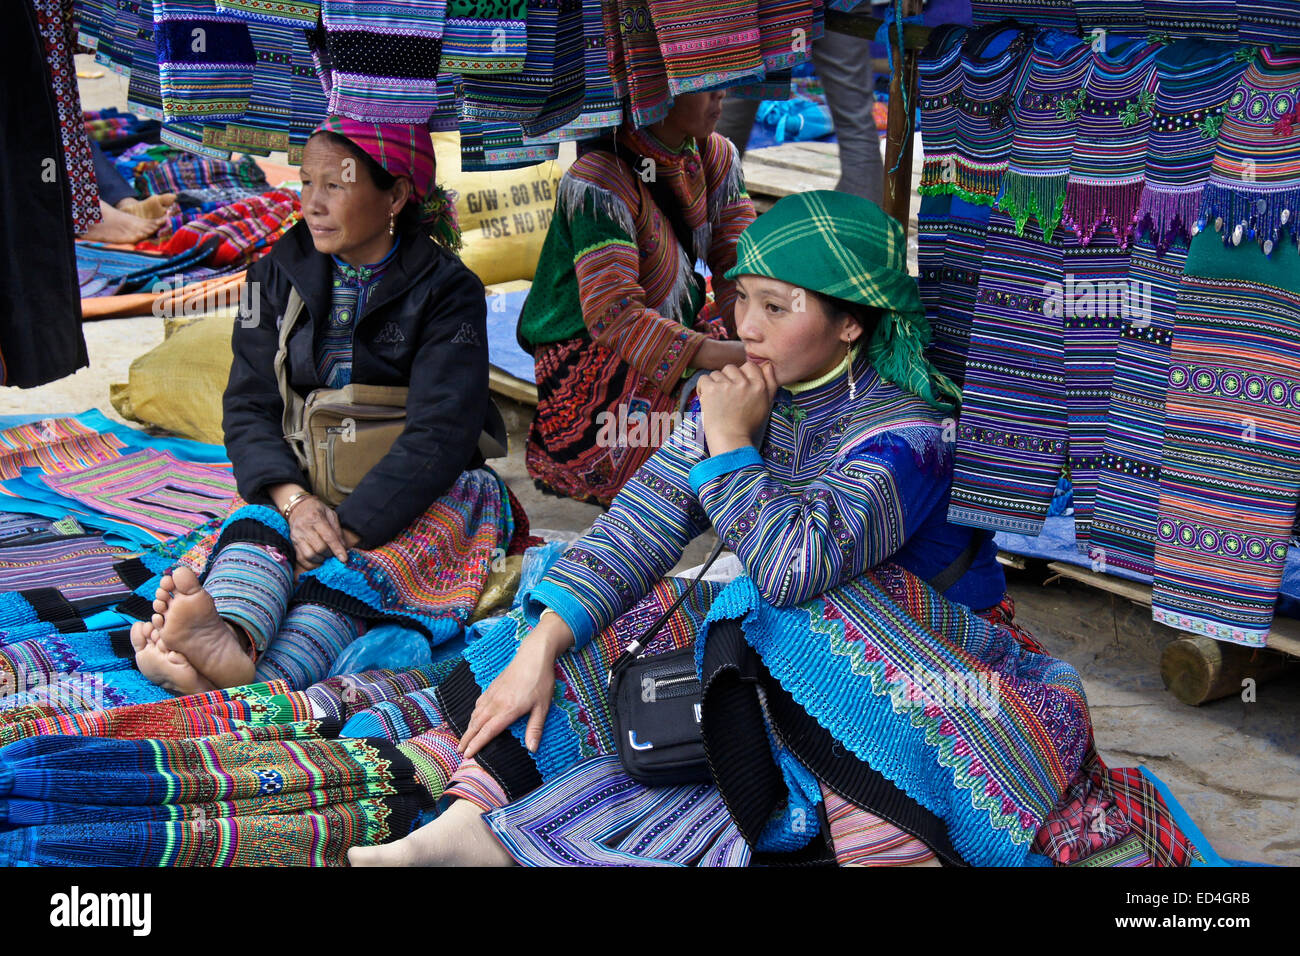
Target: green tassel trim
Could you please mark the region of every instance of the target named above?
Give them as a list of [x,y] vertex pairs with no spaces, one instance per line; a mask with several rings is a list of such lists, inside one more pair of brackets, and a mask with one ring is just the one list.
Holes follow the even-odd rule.
[[1048,176],[1029,176],[1009,170],[1003,181],[1003,191],[997,203],[998,208],[1013,218],[1018,235],[1023,235],[1025,226],[1031,218],[1037,218],[1046,241],[1050,242],[1060,223],[1065,200],[1068,174]]

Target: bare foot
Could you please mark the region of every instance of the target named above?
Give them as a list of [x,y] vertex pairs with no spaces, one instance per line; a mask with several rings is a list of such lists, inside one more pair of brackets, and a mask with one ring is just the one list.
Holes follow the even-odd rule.
[[145,219],[165,218],[175,211],[176,193],[166,193],[150,196],[143,200],[132,198],[123,199],[117,204],[116,208],[131,215]]
[[353,847],[348,852],[349,864],[356,867],[381,866],[511,866],[515,863],[483,819],[483,810],[466,800],[456,800],[435,820],[406,837],[389,844],[371,847]]
[[155,234],[167,222],[165,218],[144,219],[110,206],[101,200],[102,221],[91,226],[81,237],[88,240],[115,243],[134,244]]
[[187,567],[181,566],[162,579],[161,586],[156,594],[154,624],[160,640],[167,650],[179,653],[205,678],[217,687],[233,687],[249,683],[255,678],[255,668],[244,641],[231,625],[218,615],[212,598],[201,586],[196,575]]
[[151,622],[138,622],[132,625],[130,637],[136,653],[136,664],[141,673],[152,682],[175,694],[184,695],[215,690],[214,685],[200,674],[181,653],[169,650],[159,639],[157,631]]

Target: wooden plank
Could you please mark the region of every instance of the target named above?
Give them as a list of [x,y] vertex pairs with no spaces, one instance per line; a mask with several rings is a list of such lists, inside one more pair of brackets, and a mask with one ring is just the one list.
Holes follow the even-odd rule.
[[835,156],[838,162],[838,157],[839,151],[837,142],[827,142],[815,140],[803,141],[784,145],[788,145],[804,151],[827,155]]
[[[868,15],[832,10],[826,10],[825,29],[835,32],[848,34],[874,40],[883,22],[882,18]],[[927,43],[932,29],[920,24],[910,24],[904,23],[904,47],[908,50],[922,50]],[[908,6],[913,0],[905,0],[904,17],[920,15],[921,9],[920,0],[915,0],[914,10]],[[870,11],[870,4],[861,4],[863,11]]]
[[[1152,606],[1151,586],[1100,573],[1081,567],[1062,562],[1049,562],[1047,566],[1055,575],[1084,583],[1106,592],[1118,595],[1143,606]],[[1289,618],[1275,618],[1265,647],[1300,658],[1300,621]]]
[[489,386],[491,391],[518,402],[536,407],[538,403],[538,394],[536,385],[520,379],[493,366],[489,367]]
[[764,195],[778,198],[795,193],[818,189],[833,189],[838,180],[838,173],[834,176],[784,168],[751,159],[751,153],[747,151],[744,161],[744,171],[746,186],[751,196]]
[[819,175],[839,177],[840,171],[838,151],[833,155],[798,148],[800,144],[783,144],[775,146],[746,151],[745,161],[760,164]]
[[999,551],[996,556],[998,562],[1004,566],[1013,568],[1019,570],[1026,570],[1027,566],[1026,559],[1022,556],[1003,551]]

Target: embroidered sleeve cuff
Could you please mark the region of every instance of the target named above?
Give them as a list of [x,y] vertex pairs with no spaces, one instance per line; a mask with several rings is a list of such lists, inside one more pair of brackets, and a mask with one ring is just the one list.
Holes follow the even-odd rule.
[[749,465],[763,465],[763,460],[758,450],[752,446],[746,446],[705,459],[692,467],[689,478],[692,488],[698,497],[704,484],[720,476],[729,474]]
[[525,614],[530,626],[535,626],[542,612],[548,608],[557,613],[573,633],[575,641],[573,650],[577,651],[585,647],[598,630],[597,623],[583,605],[564,589],[544,580],[528,591],[523,600]]

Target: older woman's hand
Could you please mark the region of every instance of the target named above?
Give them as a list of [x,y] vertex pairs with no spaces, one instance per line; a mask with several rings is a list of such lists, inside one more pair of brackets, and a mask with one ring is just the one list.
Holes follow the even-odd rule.
[[336,512],[319,499],[313,496],[296,504],[291,513],[289,520],[291,540],[295,549],[297,569],[299,573],[317,568],[331,555],[346,563],[349,543],[346,537],[353,534],[341,527]]
[[696,386],[701,405],[701,423],[711,456],[717,455],[756,443],[771,413],[772,404],[779,387],[771,364],[746,362],[743,366],[729,366],[702,378]]

